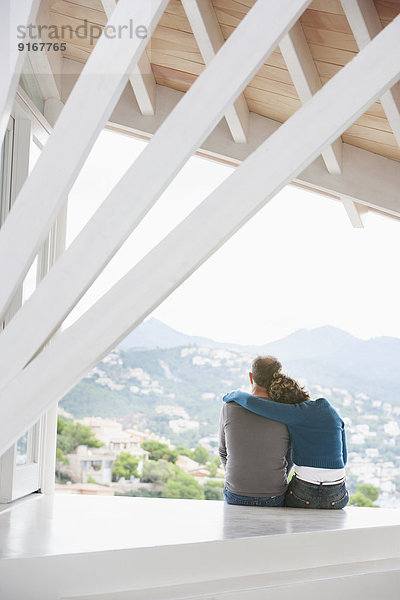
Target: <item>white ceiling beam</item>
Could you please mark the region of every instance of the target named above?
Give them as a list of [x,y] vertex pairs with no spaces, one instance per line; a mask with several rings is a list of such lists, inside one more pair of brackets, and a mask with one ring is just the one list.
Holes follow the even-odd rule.
[[[52,335],[123,243],[155,203],[174,177],[223,117],[224,113],[276,46],[283,31],[290,29],[309,1],[287,0],[284,8],[267,0],[259,0],[242,21],[218,54],[162,124],[154,137],[103,203],[92,218],[0,336],[0,388],[22,368]],[[258,25],[263,22],[275,24],[266,32]],[[68,107],[68,101],[60,120]]]
[[[300,22],[298,21],[288,34],[282,38],[280,45],[280,49],[299,97],[303,104],[322,88],[322,83],[313,59]],[[322,156],[327,168],[330,173],[341,173],[342,169],[342,159],[343,153],[342,140],[339,138],[322,151]]]
[[[28,56],[38,84],[43,100],[55,99],[60,100],[62,53],[54,50],[50,50],[46,47],[42,50],[38,51],[28,50]],[[55,41],[50,39],[47,33],[49,26],[52,25],[50,17],[50,7],[49,0],[42,0],[37,14],[36,25],[41,27],[41,37],[37,34],[34,41],[38,43],[50,43]]]
[[329,174],[324,167],[322,159],[318,159],[305,169],[293,182],[308,186],[316,191],[337,197],[339,200],[344,197],[351,198],[355,203],[364,205],[368,210],[385,214],[390,217],[400,218],[400,173],[399,162],[375,154],[348,144],[344,142],[343,151],[345,168],[342,175]]
[[[333,141],[387,89],[400,77],[400,48],[397,42],[400,35],[400,17],[398,17],[355,58],[324,86],[320,92],[304,105],[252,154],[248,159],[123,278],[75,323],[58,337],[3,389],[0,410],[0,455],[54,402],[60,398],[103,356],[134,328],[270,200],[277,193],[319,155],[324,147]],[[394,61],[386,60],[389,53]]]
[[[47,50],[41,51],[29,51],[28,54],[31,65],[36,77],[37,82],[44,101],[51,98],[60,99],[60,94],[47,54]],[[39,39],[38,43],[40,43]]]
[[[382,25],[373,0],[341,0],[341,4],[360,50],[364,48],[378,33],[382,31]],[[400,147],[400,81],[383,95],[380,99],[382,106],[399,147]],[[388,55],[388,60],[392,60],[392,56]]]
[[[139,108],[144,116],[151,116],[155,114],[156,102],[156,81],[146,52],[145,50],[137,64],[136,64],[130,77],[130,82],[136,98]],[[101,0],[105,12],[107,17],[110,18],[117,4],[116,0]]]
[[368,208],[355,202],[350,198],[342,197],[342,202],[351,223],[354,228],[364,228],[365,220],[366,215],[368,211]]
[[[0,318],[5,314],[10,303],[39,249],[44,241],[97,137],[113,110],[127,82],[129,75],[144,49],[146,40],[133,36],[108,37],[103,34],[98,41],[78,81],[58,119],[53,131],[36,164],[20,193],[16,202],[0,232]],[[109,22],[109,27],[114,27],[116,32],[130,20],[146,27],[149,32],[153,30],[167,4],[167,0],[152,0],[148,2],[132,2],[128,0],[120,0]]]
[[[182,0],[182,3],[201,54],[204,60],[206,65],[210,62],[224,44],[225,40],[219,23],[212,4],[210,0]],[[225,118],[233,138],[236,143],[247,143],[247,138],[249,115],[249,109],[245,98],[242,93],[232,106],[228,108],[225,114]]]
[[[396,218],[400,218],[400,173],[399,162],[351,145],[343,142],[343,162],[346,166],[340,174],[329,174],[321,157],[317,159],[295,178],[294,183],[320,193],[335,197],[339,200],[343,196],[352,198],[354,202],[365,205],[371,210]],[[198,155],[235,166],[240,165],[259,145],[279,128],[281,123],[257,114],[250,111],[248,144],[235,144],[224,120],[219,123],[197,151]],[[154,118],[144,118],[136,108],[132,110],[132,92],[126,89],[110,119],[108,127],[120,132],[150,139],[159,128],[168,114],[172,111],[185,94],[164,86],[158,86],[159,103],[162,108]],[[76,69],[79,65],[75,63],[70,67]],[[73,85],[74,80],[72,77],[69,85]]]
[[23,51],[19,51],[18,44],[30,41],[19,38],[19,28],[26,26],[34,22],[39,5],[40,0],[1,0],[0,5],[0,80],[1,84],[0,89],[0,146],[3,141],[22,69],[26,54],[26,46],[25,43]]

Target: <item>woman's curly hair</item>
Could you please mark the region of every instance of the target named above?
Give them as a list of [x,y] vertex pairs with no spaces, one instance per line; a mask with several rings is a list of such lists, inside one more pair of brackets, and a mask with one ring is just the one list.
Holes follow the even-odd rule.
[[275,372],[272,378],[271,384],[268,390],[268,394],[270,399],[276,402],[291,404],[301,403],[302,402],[310,399],[309,395],[297,381],[290,377],[280,372]]
[[275,357],[269,356],[259,356],[253,361],[252,368],[253,379],[257,385],[266,389],[271,400],[278,402],[292,404],[299,403],[310,399],[308,394],[304,389],[297,381],[281,372],[282,365]]

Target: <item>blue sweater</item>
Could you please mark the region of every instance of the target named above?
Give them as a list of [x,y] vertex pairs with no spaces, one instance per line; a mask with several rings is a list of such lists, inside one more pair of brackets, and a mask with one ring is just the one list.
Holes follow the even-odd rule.
[[228,402],[233,401],[245,408],[259,415],[278,421],[287,425],[292,443],[292,455],[293,461],[296,465],[330,469],[343,468],[347,461],[347,453],[344,423],[336,411],[325,398],[320,398],[314,401],[310,400],[295,404],[284,404],[262,398],[240,391],[234,391],[224,396],[223,401]]

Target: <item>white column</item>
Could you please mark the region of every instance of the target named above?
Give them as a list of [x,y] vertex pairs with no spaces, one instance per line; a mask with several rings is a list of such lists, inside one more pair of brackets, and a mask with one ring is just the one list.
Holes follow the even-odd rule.
[[[47,410],[42,425],[41,456],[40,464],[41,468],[40,477],[40,491],[45,494],[53,494],[55,490],[55,479],[56,457],[57,435],[58,400]],[[67,217],[68,201],[65,201],[64,205],[50,233],[49,239],[47,242],[47,263],[42,265],[42,269],[38,269],[38,278],[43,278],[65,250],[66,240]],[[53,336],[51,343],[56,338]],[[56,336],[60,333],[59,331],[55,335]]]

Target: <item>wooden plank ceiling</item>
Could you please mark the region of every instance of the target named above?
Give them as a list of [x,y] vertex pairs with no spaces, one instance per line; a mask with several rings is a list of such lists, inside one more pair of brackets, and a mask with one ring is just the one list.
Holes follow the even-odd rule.
[[[171,0],[147,48],[148,54],[157,83],[185,92],[203,70],[205,66],[180,0]],[[323,84],[352,59],[359,50],[339,0],[314,0],[300,19],[310,50]],[[246,88],[244,94],[251,111],[283,123],[299,108],[301,104],[281,53],[278,47]],[[341,139],[347,143],[395,160],[400,161],[400,151],[380,103],[376,102],[368,111],[346,130]],[[51,0],[51,22],[59,27],[71,26],[73,31],[86,20],[90,23],[104,26],[107,20],[100,0]],[[225,40],[257,0],[212,0]],[[64,40],[67,45],[64,57],[85,63],[93,47],[90,41],[69,33],[67,28]],[[400,12],[400,0],[375,0],[375,4],[383,26],[392,21]]]

